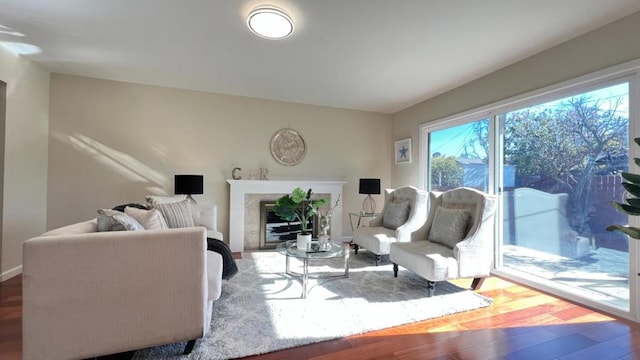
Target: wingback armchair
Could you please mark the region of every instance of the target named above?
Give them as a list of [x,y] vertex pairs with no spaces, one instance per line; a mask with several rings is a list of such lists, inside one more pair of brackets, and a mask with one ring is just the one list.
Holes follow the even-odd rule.
[[428,194],[424,191],[411,186],[407,186],[396,189],[386,189],[384,206],[380,216],[370,221],[369,226],[356,228],[353,233],[353,242],[356,255],[361,246],[370,251],[376,256],[376,265],[378,265],[382,255],[388,255],[391,243],[411,241],[415,231],[419,229],[424,225],[426,218],[427,200]]
[[471,287],[475,290],[480,287],[484,278],[490,275],[493,257],[494,225],[494,217],[496,206],[496,197],[471,188],[458,188],[443,192],[429,192],[429,214],[425,225],[428,235],[426,239],[409,242],[390,244],[390,258],[394,268],[394,276],[398,277],[398,267],[402,266],[427,279],[429,296],[433,295],[436,282],[459,278],[474,278]]

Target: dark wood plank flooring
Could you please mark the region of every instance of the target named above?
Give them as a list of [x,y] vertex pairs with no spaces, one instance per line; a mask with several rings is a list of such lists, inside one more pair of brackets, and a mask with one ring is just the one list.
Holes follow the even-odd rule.
[[[640,324],[606,315],[538,291],[495,277],[486,280],[479,292],[494,299],[494,304],[487,308],[345,338],[247,358],[260,360],[305,359],[371,359],[433,359],[441,360],[466,359],[537,359],[640,359]],[[0,283],[0,359],[7,360],[21,359],[22,284],[19,276]],[[127,359],[131,354],[118,354],[100,359]],[[455,282],[462,286],[469,286],[469,280]]]

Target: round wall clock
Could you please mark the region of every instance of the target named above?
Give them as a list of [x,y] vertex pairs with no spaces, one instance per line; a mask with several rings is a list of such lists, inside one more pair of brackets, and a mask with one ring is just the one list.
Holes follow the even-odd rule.
[[299,164],[304,158],[306,154],[306,145],[304,140],[298,132],[290,128],[285,128],[277,131],[272,137],[270,146],[272,155],[277,162],[283,165],[290,166]]

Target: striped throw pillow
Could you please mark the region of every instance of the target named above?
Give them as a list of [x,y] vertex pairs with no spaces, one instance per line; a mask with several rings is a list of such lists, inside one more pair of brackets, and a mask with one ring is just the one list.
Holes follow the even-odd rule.
[[166,221],[169,228],[178,228],[191,227],[195,226],[191,209],[192,204],[191,204],[190,200],[183,200],[183,201],[168,203],[154,203],[152,206],[160,211]]

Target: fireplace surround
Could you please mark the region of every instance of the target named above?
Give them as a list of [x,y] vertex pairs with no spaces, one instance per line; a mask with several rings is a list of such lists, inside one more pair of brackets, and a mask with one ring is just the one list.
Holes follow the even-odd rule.
[[[226,180],[230,185],[229,216],[229,245],[232,252],[240,252],[247,248],[259,249],[259,225],[260,201],[269,200],[275,200],[281,196],[290,193],[294,188],[299,187],[303,189],[312,189],[313,193],[330,198],[333,205],[338,197],[342,198],[344,181],[291,180]],[[330,226],[333,241],[342,241],[342,206],[341,204],[334,210]]]

